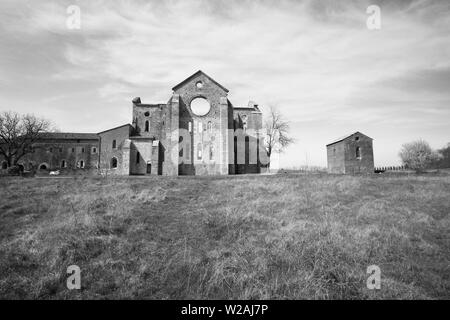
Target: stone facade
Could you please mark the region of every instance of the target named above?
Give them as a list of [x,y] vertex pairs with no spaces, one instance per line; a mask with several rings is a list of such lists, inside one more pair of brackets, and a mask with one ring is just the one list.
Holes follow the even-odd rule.
[[[256,103],[250,101],[246,107],[235,107],[228,99],[228,90],[201,71],[199,71],[172,88],[173,93],[166,104],[144,104],[139,97],[132,100],[132,123],[95,134],[46,134],[47,138],[36,144],[36,150],[41,150],[29,155],[25,162],[31,161],[44,170],[61,169],[63,164],[71,167],[88,170],[93,168],[117,175],[222,175],[242,173],[259,173],[262,167],[261,160],[262,154],[258,148],[263,142],[261,137],[262,115]],[[49,153],[48,149],[54,144],[57,149],[61,144],[63,151],[59,154]],[[81,160],[84,167],[79,166]],[[75,152],[69,152],[73,147]],[[68,162],[62,163],[63,158]]]
[[[58,169],[64,173],[68,173],[81,170],[88,172],[94,171],[98,168],[99,158],[99,138],[97,134],[79,133],[44,133],[38,142],[33,145],[33,151],[19,160],[18,163],[25,170],[54,170]],[[3,161],[1,161],[3,169]]]
[[327,145],[327,154],[328,172],[338,174],[347,174],[370,173],[374,172],[373,140],[373,139],[359,132],[354,133],[341,138]]

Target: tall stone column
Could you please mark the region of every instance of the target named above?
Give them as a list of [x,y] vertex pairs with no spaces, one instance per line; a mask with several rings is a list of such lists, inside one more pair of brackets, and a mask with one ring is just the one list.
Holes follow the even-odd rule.
[[126,139],[123,144],[122,151],[122,159],[121,174],[124,175],[129,175],[130,173],[130,155],[131,141],[130,139]]
[[169,109],[170,107],[169,114],[170,119],[167,119],[167,124],[166,141],[164,156],[163,175],[178,175],[179,144],[179,126],[180,98],[179,94],[173,94],[170,104],[168,105]]
[[230,140],[228,126],[228,102],[227,97],[221,97],[220,99],[219,112],[219,116],[220,130],[218,150],[219,158],[219,174],[224,175],[228,175],[229,156],[230,156],[229,152],[229,148]]
[[159,148],[160,148],[159,144],[159,140],[155,140],[152,142],[151,159],[151,167],[152,165],[151,171],[151,175],[158,175],[159,173],[159,165],[160,167],[159,158]]

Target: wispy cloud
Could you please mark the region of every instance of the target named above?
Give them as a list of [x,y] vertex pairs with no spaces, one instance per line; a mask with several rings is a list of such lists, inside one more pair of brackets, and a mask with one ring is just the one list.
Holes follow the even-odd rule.
[[[381,165],[396,162],[400,140],[414,139],[421,132],[436,148],[450,140],[450,129],[443,124],[449,112],[450,54],[450,6],[448,1],[378,1],[381,11],[381,30],[371,31],[366,28],[367,8],[371,1],[335,1],[329,0],[299,1],[84,1],[40,2],[7,0],[0,3],[0,103],[5,103],[0,108],[13,108],[24,111],[50,110],[59,117],[52,119],[64,129],[93,131],[129,121],[130,111],[126,101],[141,95],[145,101],[167,101],[172,86],[200,68],[230,89],[230,98],[235,105],[246,104],[249,99],[257,100],[263,108],[271,104],[277,105],[293,123],[293,131],[298,143],[290,148],[282,160],[285,165],[303,164],[306,151],[310,163],[326,165],[324,144],[354,129],[364,131],[383,147],[375,151],[376,162]],[[67,7],[75,3],[81,8],[81,29],[70,30],[66,28]],[[34,101],[43,101],[45,105],[30,107]],[[59,97],[57,113],[53,106],[56,101],[51,97]]]

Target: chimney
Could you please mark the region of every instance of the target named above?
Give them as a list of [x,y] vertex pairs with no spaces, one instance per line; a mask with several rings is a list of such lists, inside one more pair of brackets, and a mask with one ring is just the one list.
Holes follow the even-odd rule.
[[258,108],[258,104],[255,102],[251,100],[248,102],[248,107],[251,108],[259,109]]

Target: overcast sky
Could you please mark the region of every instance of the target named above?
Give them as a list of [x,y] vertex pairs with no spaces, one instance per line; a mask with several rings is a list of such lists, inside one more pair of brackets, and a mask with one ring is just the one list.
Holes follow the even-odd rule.
[[[399,164],[398,154],[401,144],[419,138],[425,139],[436,149],[450,141],[450,1],[232,1],[36,1],[0,0],[0,111],[13,110],[22,113],[33,113],[52,120],[62,132],[98,132],[131,121],[131,99],[139,95],[144,103],[167,102],[173,86],[200,69],[230,90],[229,99],[235,105],[246,105],[249,99],[256,101],[263,108],[275,104],[291,122],[291,132],[296,141],[281,157],[281,166],[319,165],[326,166],[326,144],[345,134],[359,130],[374,139],[375,166]],[[381,8],[381,30],[368,30],[366,8],[373,3]],[[69,5],[77,5],[81,10],[81,29],[70,29],[66,26]]]

